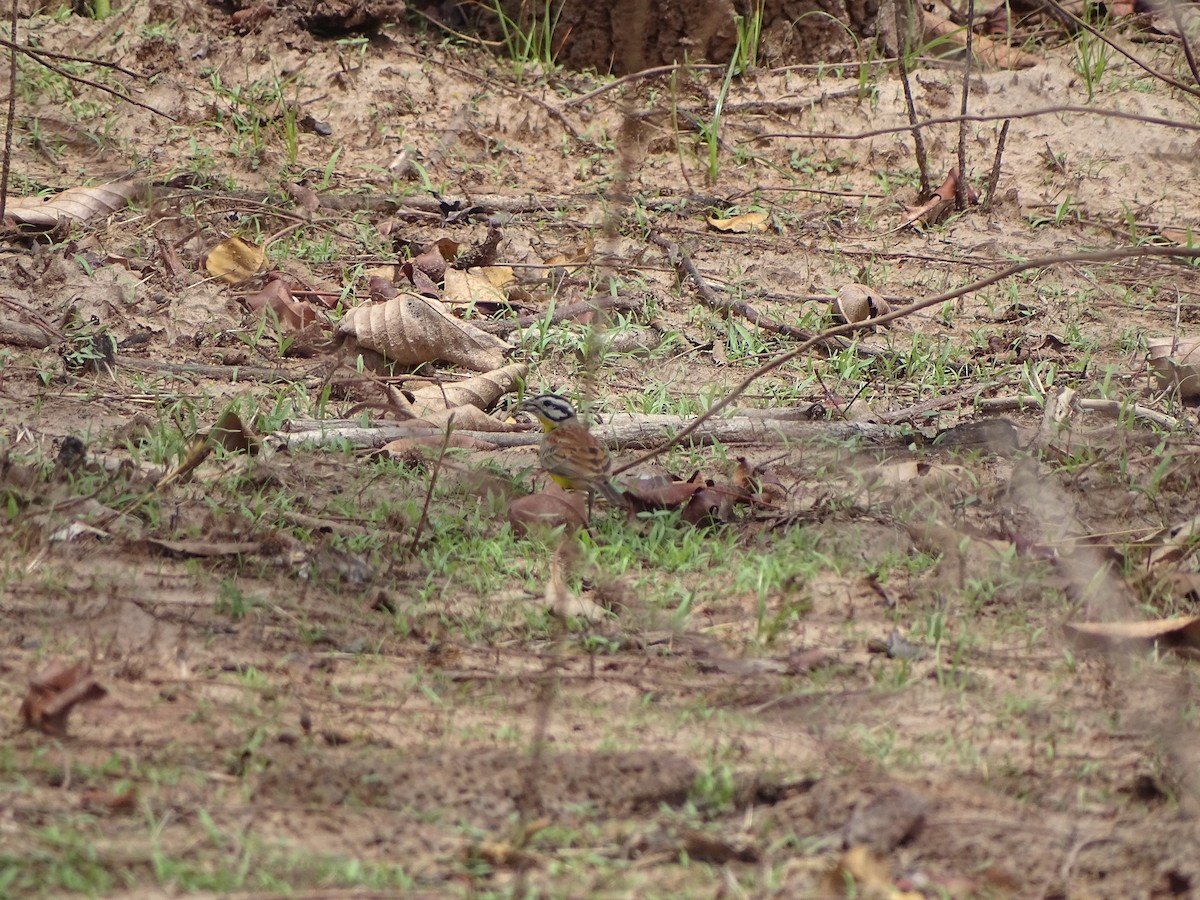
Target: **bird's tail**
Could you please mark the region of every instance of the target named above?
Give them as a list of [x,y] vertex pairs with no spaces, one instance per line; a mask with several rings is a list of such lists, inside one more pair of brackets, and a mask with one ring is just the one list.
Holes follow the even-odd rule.
[[628,506],[628,499],[624,493],[608,478],[600,479],[596,484],[596,490],[600,493],[612,504],[623,508]]

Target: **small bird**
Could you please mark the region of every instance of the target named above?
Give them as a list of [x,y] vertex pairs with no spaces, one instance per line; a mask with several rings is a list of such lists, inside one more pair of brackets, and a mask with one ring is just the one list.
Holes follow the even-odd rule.
[[523,401],[518,408],[535,416],[544,429],[539,455],[541,464],[555,482],[569,490],[586,490],[589,497],[589,510],[592,498],[597,491],[613,503],[624,507],[625,501],[621,493],[610,481],[609,475],[612,465],[611,456],[603,445],[578,418],[574,409],[563,397],[553,394],[542,394]]

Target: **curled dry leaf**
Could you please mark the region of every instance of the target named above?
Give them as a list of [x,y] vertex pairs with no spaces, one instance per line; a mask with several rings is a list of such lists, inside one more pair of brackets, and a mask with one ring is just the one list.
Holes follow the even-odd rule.
[[490,408],[503,396],[515,390],[518,384],[528,373],[528,365],[513,363],[498,369],[448,384],[432,384],[412,391],[414,410],[423,417],[429,412],[465,406],[473,406],[483,410]]
[[711,216],[706,218],[707,223],[715,230],[728,233],[744,233],[763,232],[767,230],[770,217],[770,213],[759,211],[754,211],[728,218],[722,218]]
[[263,248],[235,236],[220,243],[209,252],[204,265],[211,276],[230,284],[235,284],[244,281],[258,273],[265,263],[266,255]]
[[[908,208],[899,228],[911,227],[918,231],[936,224],[953,208],[960,174],[956,165],[950,169],[944,181],[933,193],[929,200],[917,207]],[[978,195],[968,182],[966,189],[967,202],[973,204],[978,202]]]
[[444,237],[425,246],[418,255],[411,260],[413,267],[422,272],[435,282],[442,280],[446,273],[447,265],[456,258],[459,248],[459,244],[451,239]]
[[1174,388],[1184,400],[1200,396],[1200,338],[1155,338],[1147,340],[1148,360],[1161,388]]
[[[1021,69],[1033,67],[1043,62],[1040,58],[1016,48],[980,35],[973,36],[972,51],[985,68],[1002,69]],[[966,35],[963,27],[929,10],[925,10],[921,16],[926,40],[931,42],[938,41],[955,44],[964,49],[966,45]]]
[[19,224],[51,228],[61,221],[87,222],[93,219],[110,215],[141,195],[144,189],[144,183],[140,181],[121,181],[100,185],[71,188],[49,197],[11,197],[6,200],[6,217]]
[[568,492],[552,482],[547,488],[539,492],[514,499],[508,506],[508,521],[517,535],[523,536],[532,528],[550,529],[560,527],[572,532],[587,526],[586,497],[578,492]]
[[92,677],[89,663],[81,661],[70,665],[60,665],[49,667],[30,680],[28,695],[22,701],[19,712],[21,719],[25,726],[56,736],[65,736],[67,728],[67,718],[72,708],[79,703],[92,701],[106,696],[107,690]]
[[258,312],[268,310],[274,312],[283,326],[289,331],[298,332],[317,321],[316,309],[307,303],[297,301],[293,298],[290,288],[281,280],[276,278],[267,282],[263,289],[247,297],[245,301],[251,312]]
[[833,304],[834,316],[838,321],[851,324],[865,321],[889,313],[890,307],[886,300],[871,288],[861,284],[851,283],[841,287]]
[[500,368],[504,362],[504,353],[509,347],[503,340],[480,330],[449,315],[438,301],[411,293],[404,293],[384,303],[359,306],[347,312],[339,324],[338,333],[345,338],[351,338],[362,348],[375,351],[403,366],[414,366],[439,360],[461,365],[475,371],[485,372]]

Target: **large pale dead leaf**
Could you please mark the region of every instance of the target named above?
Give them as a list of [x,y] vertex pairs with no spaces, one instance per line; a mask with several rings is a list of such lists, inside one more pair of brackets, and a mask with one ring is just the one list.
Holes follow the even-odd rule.
[[348,311],[339,324],[338,334],[354,339],[359,347],[375,351],[400,365],[411,366],[442,360],[476,371],[485,372],[500,368],[504,362],[504,352],[508,346],[504,341],[455,318],[447,313],[439,301],[406,292],[384,303],[360,306]]
[[256,274],[263,268],[266,258],[264,249],[235,236],[227,239],[219,244],[210,251],[205,262],[206,270],[214,277],[231,284],[241,283]]
[[1200,338],[1168,338],[1147,339],[1148,362],[1154,371],[1161,388],[1176,388],[1181,398],[1188,399],[1200,396]]
[[444,297],[446,302],[461,305],[473,305],[481,303],[496,304],[508,303],[507,287],[515,283],[515,277],[511,266],[493,266],[465,270],[455,269],[446,269],[444,277]]
[[502,368],[449,384],[432,384],[417,389],[412,392],[414,410],[423,417],[429,413],[465,406],[472,406],[483,410],[491,407],[503,396],[515,390],[519,381],[524,379],[528,372],[528,366],[524,364],[510,364]]
[[62,220],[84,222],[97,218],[107,216],[121,208],[141,194],[145,185],[139,181],[122,181],[87,187],[75,187],[49,197],[34,197],[8,198],[6,202],[6,216],[19,224],[53,227]]

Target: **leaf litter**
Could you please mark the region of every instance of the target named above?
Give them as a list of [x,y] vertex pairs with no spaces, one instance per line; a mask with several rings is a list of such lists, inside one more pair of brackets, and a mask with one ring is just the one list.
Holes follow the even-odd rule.
[[[906,131],[852,143],[800,133],[906,126],[902,111],[848,97],[809,102],[788,139],[765,138],[751,116],[726,107],[723,128],[769,164],[723,165],[703,198],[695,134],[670,130],[671,108],[644,111],[661,135],[643,142],[621,109],[650,99],[629,86],[568,119],[591,135],[632,134],[621,169],[601,153],[589,175],[559,120],[521,93],[476,96],[477,83],[392,24],[393,57],[367,44],[357,62],[264,6],[227,18],[187,3],[188,30],[138,39],[141,58],[167,53],[173,74],[146,88],[179,121],[237,123],[246,95],[215,94],[208,65],[230,80],[293,70],[315,125],[296,138],[297,158],[345,191],[292,187],[277,208],[272,180],[293,148],[282,127],[266,146],[231,147],[229,131],[198,132],[235,192],[200,178],[152,198],[153,223],[92,194],[73,246],[14,247],[0,324],[4,345],[2,494],[9,512],[8,695],[24,723],[71,744],[75,759],[51,800],[30,796],[16,814],[63,815],[80,806],[127,810],[131,794],[99,764],[144,753],[215,774],[182,799],[130,766],[138,802],[161,812],[183,802],[232,832],[252,791],[256,832],[289,849],[383,863],[400,858],[419,884],[502,890],[517,873],[550,891],[614,883],[611,868],[553,875],[582,851],[648,872],[655,891],[713,888],[707,860],[748,884],[765,864],[790,895],[844,894],[850,882],[885,895],[1184,892],[1195,885],[1195,760],[1185,706],[1196,677],[1187,653],[1193,634],[1194,421],[1185,340],[1192,309],[1187,276],[1146,259],[1040,270],[910,315],[904,305],[1026,257],[1109,243],[1113,229],[1184,238],[1198,216],[1183,134],[1074,114],[1014,121],[995,211],[952,214],[953,180],[927,199],[872,174],[910,166]],[[716,419],[658,471],[642,462],[622,478],[639,511],[620,525],[650,547],[666,514],[685,520],[671,540],[738,534],[734,559],[802,533],[820,566],[759,588],[727,580],[719,561],[662,609],[638,596],[645,583],[567,562],[475,559],[474,568],[527,567],[486,591],[436,569],[439,529],[418,525],[429,502],[460,528],[472,517],[594,547],[578,494],[531,494],[538,438],[504,421],[514,396],[544,384],[593,400],[607,419],[596,428],[624,463],[693,419],[651,407],[657,388],[691,411],[725,394],[757,363],[826,325],[841,285],[863,287],[849,324],[892,318],[759,378],[739,403],[770,414]],[[988,116],[1026,111],[1059,94],[1084,102],[1070,45],[1029,70],[982,75],[972,111]],[[373,177],[402,154],[367,111],[387,108],[404,117],[404,141],[444,189],[434,200]],[[620,205],[576,193],[580,177],[626,177],[672,253],[637,229],[610,229]],[[108,591],[171,632],[171,647],[96,640]],[[287,436],[327,433],[343,445],[378,448],[395,435],[415,477]],[[157,178],[194,168],[189,148],[137,107],[119,127],[163,137]],[[20,166],[53,182],[95,173],[64,146],[55,165],[18,144]],[[622,333],[621,315],[671,341],[636,355],[576,328]],[[68,51],[98,23],[45,19],[23,26]],[[958,78],[930,68],[913,80],[921,102],[936,110]],[[20,736],[13,756],[37,792],[43,734]],[[295,219],[335,240],[337,259],[305,254],[294,240]],[[301,358],[295,336],[312,325],[348,342]],[[766,186],[748,217],[709,218],[739,192]],[[786,96],[799,83],[767,71],[746,76],[760,94]],[[186,816],[163,827],[180,846],[205,836]],[[76,659],[85,647],[90,661],[36,676],[42,654]],[[777,175],[817,172],[817,204]],[[267,467],[244,465],[257,444],[285,445]],[[1154,114],[1188,121],[1186,105],[1164,93]],[[81,365],[99,333],[113,338],[102,365]],[[46,465],[82,436],[83,465]],[[51,539],[86,510],[99,517],[68,540]],[[133,822],[112,824],[126,846],[148,841]],[[474,189],[482,183],[519,186],[503,203]],[[552,623],[533,637],[520,623],[548,611]],[[1171,196],[1142,208],[1130,224],[1130,198]],[[380,353],[379,369],[358,368],[360,350]],[[1028,64],[977,44],[998,66]],[[359,552],[354,542],[375,535],[388,547]],[[997,138],[982,121],[976,139],[989,150]],[[1147,339],[1120,342],[1115,321]],[[980,428],[985,409],[1011,417]]]

